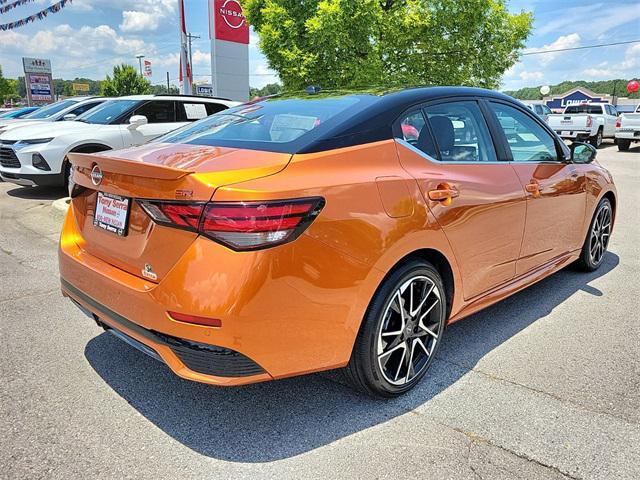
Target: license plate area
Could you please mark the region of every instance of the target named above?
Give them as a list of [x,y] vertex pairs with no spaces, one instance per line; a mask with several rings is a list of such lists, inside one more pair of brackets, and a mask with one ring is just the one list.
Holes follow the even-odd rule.
[[101,192],[97,192],[95,212],[93,223],[95,227],[105,230],[118,236],[126,236],[128,231],[129,215],[131,202],[129,198],[114,195]]

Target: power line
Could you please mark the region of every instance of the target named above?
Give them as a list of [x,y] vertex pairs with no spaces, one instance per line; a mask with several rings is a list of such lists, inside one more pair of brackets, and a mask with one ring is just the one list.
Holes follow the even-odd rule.
[[526,56],[544,54],[549,53],[569,51],[596,48],[612,46],[624,45],[629,44],[636,43],[640,42],[640,39],[636,39],[636,40],[598,44],[584,46],[561,48],[557,49],[553,49],[530,52],[521,53],[522,56]]

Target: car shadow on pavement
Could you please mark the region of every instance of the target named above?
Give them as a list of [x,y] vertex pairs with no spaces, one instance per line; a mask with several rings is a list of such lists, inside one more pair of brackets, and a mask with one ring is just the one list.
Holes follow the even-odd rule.
[[220,388],[194,383],[178,378],[166,367],[106,333],[98,335],[86,345],[85,355],[89,363],[108,385],[149,421],[179,442],[203,455],[228,461],[245,462],[267,462],[291,457],[317,448],[404,414],[425,403],[458,381],[486,355],[518,333],[546,315],[579,290],[601,296],[602,292],[587,284],[614,269],[619,264],[619,256],[608,252],[601,268],[596,272],[586,274],[566,269],[491,307],[451,326],[447,331],[437,360],[422,383],[405,396],[391,400],[378,400],[358,394],[337,382],[341,378],[335,371],[234,388]]
[[54,200],[68,196],[68,194],[64,188],[65,187],[18,187],[7,191],[7,195],[17,198],[36,200]]

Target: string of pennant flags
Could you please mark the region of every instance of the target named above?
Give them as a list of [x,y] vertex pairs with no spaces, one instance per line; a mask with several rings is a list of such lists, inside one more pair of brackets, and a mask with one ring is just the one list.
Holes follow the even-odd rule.
[[16,0],[11,3],[7,4],[9,5],[4,5],[8,0],[0,0],[0,13],[1,14],[5,13],[10,10],[18,6],[35,1],[36,0]]
[[[57,13],[68,4],[72,3],[72,0],[60,0],[60,1],[39,12],[22,19],[0,25],[0,31],[4,31],[11,30],[18,28],[38,20],[43,20],[49,14]],[[22,0],[17,0],[17,1],[26,3],[26,1]]]

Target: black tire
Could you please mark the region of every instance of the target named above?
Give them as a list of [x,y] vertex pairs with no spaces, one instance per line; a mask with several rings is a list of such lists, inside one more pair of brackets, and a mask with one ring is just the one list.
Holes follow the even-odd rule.
[[71,165],[69,161],[65,158],[63,164],[62,171],[63,169],[63,174],[64,190],[70,193],[70,183],[71,169]]
[[[602,265],[604,257],[606,253],[611,233],[613,221],[613,211],[611,203],[608,198],[603,198],[599,203],[594,213],[584,242],[582,248],[580,256],[575,265],[582,271],[591,272],[596,270]],[[595,223],[599,221],[599,216],[603,215],[603,210],[607,210],[604,213],[605,218],[608,214],[608,229],[606,232],[606,239],[603,241],[602,229],[597,227]],[[602,244],[601,252],[595,259],[592,251],[599,240]],[[594,226],[596,226],[595,230],[599,230],[599,234],[594,231]],[[599,226],[601,227],[607,222],[605,221]],[[595,234],[599,238],[594,238]]]
[[631,144],[631,140],[627,139],[619,139],[621,138],[617,139],[618,150],[621,151],[625,151],[625,152],[629,150]]
[[589,143],[596,148],[598,148],[602,145],[603,141],[603,132],[602,128],[599,128],[597,133],[596,135],[589,138]]
[[[374,296],[365,315],[355,342],[350,361],[345,370],[345,375],[350,384],[356,389],[372,396],[389,398],[401,395],[413,388],[424,376],[432,363],[440,345],[445,326],[446,312],[446,294],[440,274],[430,263],[420,260],[410,260],[396,268],[383,282]],[[392,380],[387,379],[388,372],[386,368],[395,352],[387,356],[395,348],[391,347],[387,353],[380,354],[379,349],[384,341],[378,339],[389,338],[387,347],[397,341],[405,346],[401,351],[408,352],[410,344],[413,348],[407,362],[404,356],[397,361],[398,371],[406,364],[407,374],[400,379],[404,384],[394,384]],[[393,302],[403,302],[403,295],[410,295],[409,312],[415,307],[410,302],[414,299],[413,292],[422,292],[417,303],[422,306],[417,309],[412,317],[407,317],[393,308]],[[384,337],[383,328],[391,323],[393,314],[397,318],[403,317],[400,329],[402,333],[396,337]],[[414,324],[419,317],[424,318],[424,324]],[[409,284],[404,294],[399,293],[401,288]],[[416,346],[416,339],[422,343],[423,349]],[[418,282],[424,282],[424,286],[421,290]],[[381,361],[385,361],[385,366],[381,367]],[[415,333],[408,333],[411,327]],[[396,370],[394,363],[390,368]],[[428,321],[429,329],[424,326]],[[426,293],[432,284],[433,288]],[[402,311],[407,304],[403,303]],[[398,380],[397,372],[394,380]],[[381,360],[384,355],[387,360]]]

